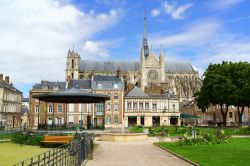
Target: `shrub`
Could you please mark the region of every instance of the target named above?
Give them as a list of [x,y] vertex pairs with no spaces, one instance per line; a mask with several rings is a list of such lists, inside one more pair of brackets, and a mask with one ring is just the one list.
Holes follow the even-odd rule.
[[12,142],[20,144],[33,145],[39,145],[43,138],[43,135],[35,133],[27,132],[17,132],[15,133],[14,133],[12,138]]

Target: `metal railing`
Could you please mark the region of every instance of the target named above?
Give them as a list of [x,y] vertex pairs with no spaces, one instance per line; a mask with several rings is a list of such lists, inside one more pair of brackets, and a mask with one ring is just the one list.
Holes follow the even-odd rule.
[[93,159],[93,134],[81,133],[80,135],[79,133],[77,140],[73,141],[72,140],[69,144],[63,145],[57,148],[53,148],[53,149],[36,156],[33,157],[19,162],[19,163],[14,164],[13,166],[61,166],[80,166],[84,160],[89,159]]

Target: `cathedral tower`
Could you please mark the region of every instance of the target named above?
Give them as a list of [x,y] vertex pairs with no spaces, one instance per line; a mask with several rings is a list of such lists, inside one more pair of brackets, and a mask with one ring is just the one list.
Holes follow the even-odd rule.
[[67,57],[66,68],[66,77],[71,79],[78,79],[79,77],[79,67],[78,67],[80,59],[80,55],[78,53],[74,52],[74,48],[72,51],[69,49]]

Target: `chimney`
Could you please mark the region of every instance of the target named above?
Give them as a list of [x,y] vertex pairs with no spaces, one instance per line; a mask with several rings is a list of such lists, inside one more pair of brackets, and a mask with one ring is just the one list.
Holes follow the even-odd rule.
[[95,74],[95,67],[93,67],[91,74],[91,76],[94,76]]
[[9,76],[5,76],[5,81],[8,85],[9,83]]
[[117,71],[117,77],[120,78],[121,76],[121,72],[122,72],[120,68],[120,66]]
[[1,72],[0,77],[0,81],[3,81],[3,74]]

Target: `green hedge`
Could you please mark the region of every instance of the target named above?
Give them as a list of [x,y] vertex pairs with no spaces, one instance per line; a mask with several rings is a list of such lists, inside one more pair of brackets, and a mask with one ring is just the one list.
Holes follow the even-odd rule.
[[40,145],[40,141],[42,141],[43,137],[43,135],[41,134],[36,133],[24,132],[17,132],[13,134],[12,138],[12,142],[20,144],[33,145]]

